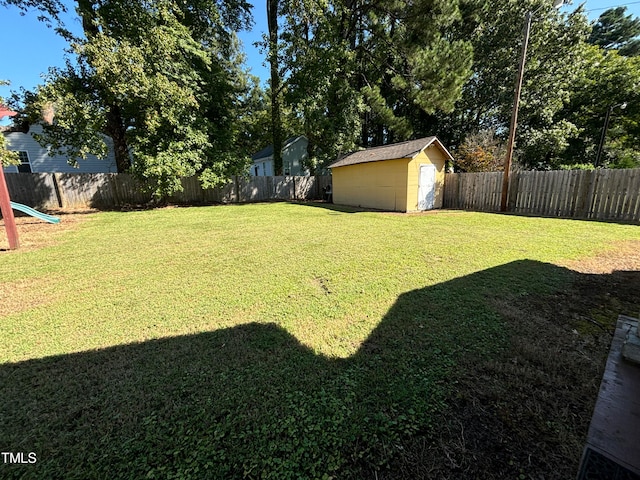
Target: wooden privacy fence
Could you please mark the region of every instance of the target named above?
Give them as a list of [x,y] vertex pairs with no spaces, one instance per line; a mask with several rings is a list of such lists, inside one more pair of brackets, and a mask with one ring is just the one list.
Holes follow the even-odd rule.
[[[640,221],[640,169],[602,169],[591,171],[572,170],[568,171],[518,171],[511,174],[508,201],[508,211],[516,213],[547,216],[635,222]],[[447,174],[445,180],[444,207],[449,208],[496,212],[500,210],[500,206],[503,172],[491,172],[489,173],[467,173]]]
[[[149,203],[152,198],[131,175],[107,173],[92,174],[76,173],[5,173],[11,200],[36,208],[49,209],[113,208]],[[332,182],[330,176],[297,177],[287,176],[276,177],[236,177],[223,188],[203,189],[197,177],[182,178],[183,191],[175,194],[168,198],[169,202],[179,204],[202,204],[256,202],[274,200],[319,200],[323,198],[323,189]]]

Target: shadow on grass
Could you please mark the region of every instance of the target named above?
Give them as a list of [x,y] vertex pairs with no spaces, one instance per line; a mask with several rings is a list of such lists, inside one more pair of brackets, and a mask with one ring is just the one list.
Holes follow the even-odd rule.
[[399,453],[405,439],[421,435],[428,436],[449,398],[456,395],[457,364],[464,358],[491,358],[505,349],[508,343],[504,319],[495,311],[495,297],[548,294],[572,279],[569,271],[552,265],[522,260],[427,288],[403,293],[354,356],[336,360],[316,354],[278,325],[253,323],[223,330],[21,362],[0,366],[0,433],[0,452],[36,453],[36,464],[0,464],[0,478],[360,478],[369,477]]
[[323,201],[304,201],[288,201],[288,203],[299,205],[303,205],[311,207],[319,208],[339,213],[355,213],[378,212],[387,212],[384,210],[374,209],[359,207],[337,204],[329,202]]

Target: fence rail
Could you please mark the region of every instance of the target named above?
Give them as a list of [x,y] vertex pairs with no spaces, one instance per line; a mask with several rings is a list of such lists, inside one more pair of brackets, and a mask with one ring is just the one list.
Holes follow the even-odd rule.
[[[8,189],[12,200],[35,208],[49,209],[117,208],[129,205],[136,205],[148,203],[153,199],[150,194],[145,193],[140,183],[132,175],[105,173],[94,174],[74,173],[5,173]],[[331,176],[302,177],[298,176],[279,176],[275,177],[236,177],[223,188],[203,189],[197,177],[182,178],[183,192],[177,192],[168,199],[171,203],[182,204],[202,204],[256,202],[274,200],[319,200],[323,198],[323,191],[331,182]]]
[[[604,169],[591,171],[524,171],[514,172],[510,177],[508,205],[509,212],[546,216],[636,222],[640,221],[640,169],[627,169],[615,170]],[[500,211],[503,172],[446,174],[444,204],[445,208],[452,208],[482,211]]]

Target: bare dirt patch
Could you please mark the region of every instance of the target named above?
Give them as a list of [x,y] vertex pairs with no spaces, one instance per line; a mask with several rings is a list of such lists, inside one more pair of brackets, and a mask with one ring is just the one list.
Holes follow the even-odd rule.
[[[57,224],[51,224],[29,216],[16,216],[15,219],[18,232],[20,247],[16,252],[28,251],[54,245],[59,237],[62,233],[74,230],[82,223],[90,218],[90,214],[94,211],[84,211],[71,213],[47,212],[51,214],[59,217],[61,221]],[[0,218],[0,253],[16,253],[10,251],[5,226],[4,219]]]
[[627,271],[640,270],[640,241],[628,241],[617,244],[612,250],[604,252],[596,257],[583,259],[569,263],[565,266],[581,273],[596,274],[611,273],[617,270],[625,270]]
[[[79,225],[89,219],[88,213],[94,213],[87,210],[87,212],[66,213],[48,212],[59,217],[61,221],[57,224],[48,223],[29,216],[16,216],[15,220],[18,233],[20,246],[18,250],[10,251],[3,218],[0,218],[0,255],[6,255],[19,254],[54,245],[62,234],[77,229]],[[0,297],[2,301],[0,305],[0,317],[21,312],[48,303],[52,300],[52,296],[44,293],[50,283],[50,279],[30,278],[11,282],[0,282]]]
[[43,293],[50,283],[50,279],[26,279],[24,280],[9,282],[0,282],[0,298],[2,298],[2,302],[0,302],[0,317],[16,314],[51,302],[54,299],[52,295]]
[[505,320],[510,339],[508,349],[496,359],[467,358],[459,367],[463,376],[453,387],[454,395],[449,400],[448,412],[435,422],[436,428],[403,446],[405,452],[381,478],[390,479],[420,478],[459,479],[575,479],[618,314],[638,317],[640,313],[640,242],[625,242],[596,257],[571,262],[572,282],[561,291],[550,295],[492,299],[494,304]]

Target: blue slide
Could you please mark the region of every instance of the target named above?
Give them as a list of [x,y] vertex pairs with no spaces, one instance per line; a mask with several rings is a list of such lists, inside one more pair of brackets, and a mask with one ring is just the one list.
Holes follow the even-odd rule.
[[51,223],[60,223],[60,218],[45,214],[25,205],[11,201],[10,202],[12,209],[20,211],[34,217],[45,221]]

